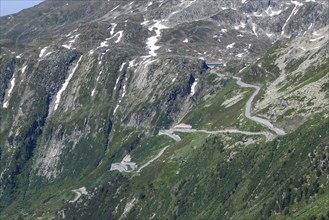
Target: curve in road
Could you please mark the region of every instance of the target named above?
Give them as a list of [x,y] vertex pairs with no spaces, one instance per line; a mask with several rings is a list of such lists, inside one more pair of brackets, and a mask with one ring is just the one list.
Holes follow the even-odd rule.
[[[200,130],[189,128],[171,128],[167,130],[161,130],[159,131],[159,135],[166,135],[170,137],[176,141],[180,141],[181,139],[178,135],[174,134],[175,132],[188,133],[192,133],[199,132],[211,134],[230,133],[249,135],[265,135],[268,141],[269,140],[273,140],[275,136],[270,132],[258,132],[242,131],[234,129],[221,130],[215,131]],[[277,128],[269,121],[265,119],[255,116],[251,116],[252,103],[254,99],[260,91],[260,87],[255,85],[244,83],[240,77],[232,76],[233,79],[235,79],[238,85],[244,88],[253,88],[256,90],[255,91],[248,100],[245,107],[245,116],[249,119],[257,123],[262,125],[275,132],[276,135],[283,135],[287,134],[282,130],[283,129]],[[221,77],[226,77],[226,75],[220,74],[216,74]]]
[[162,148],[160,152],[153,158],[146,163],[137,170],[138,173],[143,169],[149,165],[160,157],[162,156],[162,155],[169,146],[165,146],[167,147]]
[[273,131],[278,135],[285,135],[286,133],[281,129],[277,128],[269,121],[265,119],[255,116],[251,116],[251,113],[252,103],[254,99],[259,92],[260,91],[260,87],[259,86],[248,84],[241,81],[243,80],[239,77],[237,77],[233,76],[232,78],[236,79],[239,86],[246,88],[253,88],[256,90],[248,100],[246,104],[245,111],[245,116],[249,119],[268,128]]

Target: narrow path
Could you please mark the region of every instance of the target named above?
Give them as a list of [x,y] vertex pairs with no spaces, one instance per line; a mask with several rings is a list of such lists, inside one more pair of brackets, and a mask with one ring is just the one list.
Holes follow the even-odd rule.
[[139,172],[146,167],[156,160],[160,157],[161,157],[164,152],[169,146],[167,146],[162,149],[161,150],[158,154],[159,155],[157,155],[142,166],[136,171]]
[[[167,130],[161,130],[159,131],[159,135],[166,135],[170,137],[176,141],[180,141],[181,139],[178,135],[174,134],[175,132],[188,133],[193,133],[200,132],[210,134],[216,134],[231,133],[235,134],[254,135],[264,135],[267,139],[269,141],[274,139],[275,135],[270,132],[258,132],[242,131],[234,129],[230,129],[214,131],[200,130],[189,128],[171,128]],[[240,77],[232,76],[233,79],[235,79],[238,85],[244,88],[251,88],[255,89],[255,91],[248,100],[245,107],[245,116],[249,119],[255,122],[264,126],[273,131],[277,135],[283,135],[287,134],[282,130],[283,129],[277,128],[269,121],[265,119],[255,116],[251,116],[252,103],[254,99],[260,91],[260,87],[255,85],[244,83]],[[228,77],[225,75],[216,73],[216,75],[220,76],[221,77]]]
[[255,97],[256,97],[260,90],[260,87],[258,86],[249,84],[242,82],[242,79],[238,77],[234,77],[234,75],[232,78],[236,79],[239,86],[246,88],[254,88],[255,90],[255,91],[249,99],[246,104],[245,111],[245,116],[249,119],[268,128],[273,131],[278,135],[285,135],[286,133],[282,130],[278,128],[274,127],[274,125],[269,121],[265,119],[255,116],[251,116],[251,113],[252,103]]
[[180,128],[170,128],[172,129],[165,130],[161,130],[159,131],[159,135],[166,135],[173,139],[177,142],[181,140],[181,139],[178,135],[174,134],[175,132],[180,133],[197,133],[216,134],[223,134],[227,133],[236,134],[242,134],[250,136],[253,136],[264,135],[268,141],[273,140],[275,136],[270,132],[258,132],[242,131],[235,129],[230,129],[213,131],[201,130],[196,129]]
[[174,134],[172,129],[168,129],[170,130],[160,130],[158,135],[166,135],[173,139],[177,142],[181,140],[180,136],[179,136],[175,134]]
[[[189,125],[181,124],[167,130],[160,130],[158,135],[166,135],[173,139],[178,143],[181,139],[179,135],[175,134],[175,132],[186,133],[195,133],[199,132],[209,134],[223,134],[227,133],[238,134],[242,134],[252,136],[264,135],[268,141],[274,140],[275,136],[272,132],[257,132],[243,131],[235,129],[229,129],[213,131],[202,130],[194,129]],[[232,78],[236,80],[238,85],[244,88],[254,88],[255,91],[248,100],[245,107],[245,116],[249,119],[268,128],[273,131],[278,135],[285,135],[284,131],[280,129],[275,127],[272,123],[265,119],[255,116],[251,116],[252,103],[254,99],[259,92],[261,87],[255,85],[244,83],[241,78],[233,76]],[[160,150],[160,152],[156,156],[140,167],[136,172],[139,173],[143,169],[162,156],[162,155],[169,146],[167,146]],[[225,77],[227,76],[220,74],[216,74],[221,77]],[[125,169],[119,172],[129,172]],[[79,194],[79,191],[76,192]],[[122,160],[125,161],[125,159]],[[130,158],[129,161],[130,163]]]

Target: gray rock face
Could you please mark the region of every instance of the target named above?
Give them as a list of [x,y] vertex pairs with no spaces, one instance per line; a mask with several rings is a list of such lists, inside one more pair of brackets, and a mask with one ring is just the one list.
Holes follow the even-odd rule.
[[[16,14],[1,17],[0,48],[0,200],[0,208],[7,207],[19,198],[32,194],[30,190],[46,186],[50,182],[61,185],[64,181],[73,182],[80,177],[91,173],[100,166],[114,161],[146,138],[177,123],[201,102],[214,96],[224,86],[208,75],[206,63],[222,64],[227,67],[222,71],[236,74],[243,67],[256,62],[278,41],[281,46],[298,38],[317,41],[323,35],[317,32],[329,24],[328,1],[310,1],[266,0],[258,1],[194,0],[114,1],[110,0],[86,1],[57,1],[47,0],[39,5]],[[278,77],[284,69],[274,73],[255,64],[251,75],[255,81],[268,77]],[[281,112],[290,106],[280,97],[276,97],[279,102],[262,100],[259,109],[270,107]],[[296,51],[284,56],[288,61],[276,60],[279,67],[294,61],[300,50],[295,46]],[[327,57],[327,52],[322,50],[311,55]],[[265,56],[264,63],[274,60]],[[263,84],[269,83],[264,79]]]
[[2,66],[1,72],[2,74],[0,75],[1,79],[0,88],[0,101],[2,104],[5,96],[5,92],[7,88],[8,90],[8,84],[13,75],[14,71],[15,59],[10,59],[12,60],[2,60],[2,63],[1,68]]

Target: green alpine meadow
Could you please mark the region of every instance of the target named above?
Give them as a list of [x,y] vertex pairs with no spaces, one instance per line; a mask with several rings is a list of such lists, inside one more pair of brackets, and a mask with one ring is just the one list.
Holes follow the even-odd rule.
[[71,220],[264,220],[329,220],[329,2],[324,0],[116,0],[46,0],[37,5],[14,14],[0,17],[0,220],[66,219]]

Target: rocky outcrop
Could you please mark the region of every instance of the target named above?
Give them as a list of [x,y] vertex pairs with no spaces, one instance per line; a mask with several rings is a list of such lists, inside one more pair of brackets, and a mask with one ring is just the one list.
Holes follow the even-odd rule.
[[[169,1],[158,0],[150,1],[68,1],[66,5],[61,1],[48,0],[33,8],[14,15],[1,17],[0,54],[0,211],[17,200],[17,205],[26,198],[31,199],[38,188],[45,189],[50,181],[65,192],[68,186],[87,176],[100,182],[109,177],[103,173],[110,169],[110,165],[142,144],[151,144],[143,142],[158,131],[179,123],[183,117],[202,102],[214,97],[228,82],[220,82],[208,73],[206,63],[224,64],[217,71],[231,75],[240,74],[244,81],[261,85],[265,95],[258,98],[255,109],[269,120],[282,124],[281,117],[306,119],[328,107],[325,88],[328,82],[326,72],[328,48],[328,30],[324,27],[328,25],[328,1],[291,1],[285,0],[239,1],[209,0]],[[229,109],[242,98],[237,96],[221,104]],[[54,198],[66,198],[66,194],[56,194],[42,199],[45,205]],[[315,71],[323,74],[314,79],[311,73]],[[57,207],[60,202],[55,202],[48,207]],[[252,65],[239,73],[242,67]],[[293,130],[297,126],[292,126],[287,130]],[[118,170],[123,167],[117,164]]]

